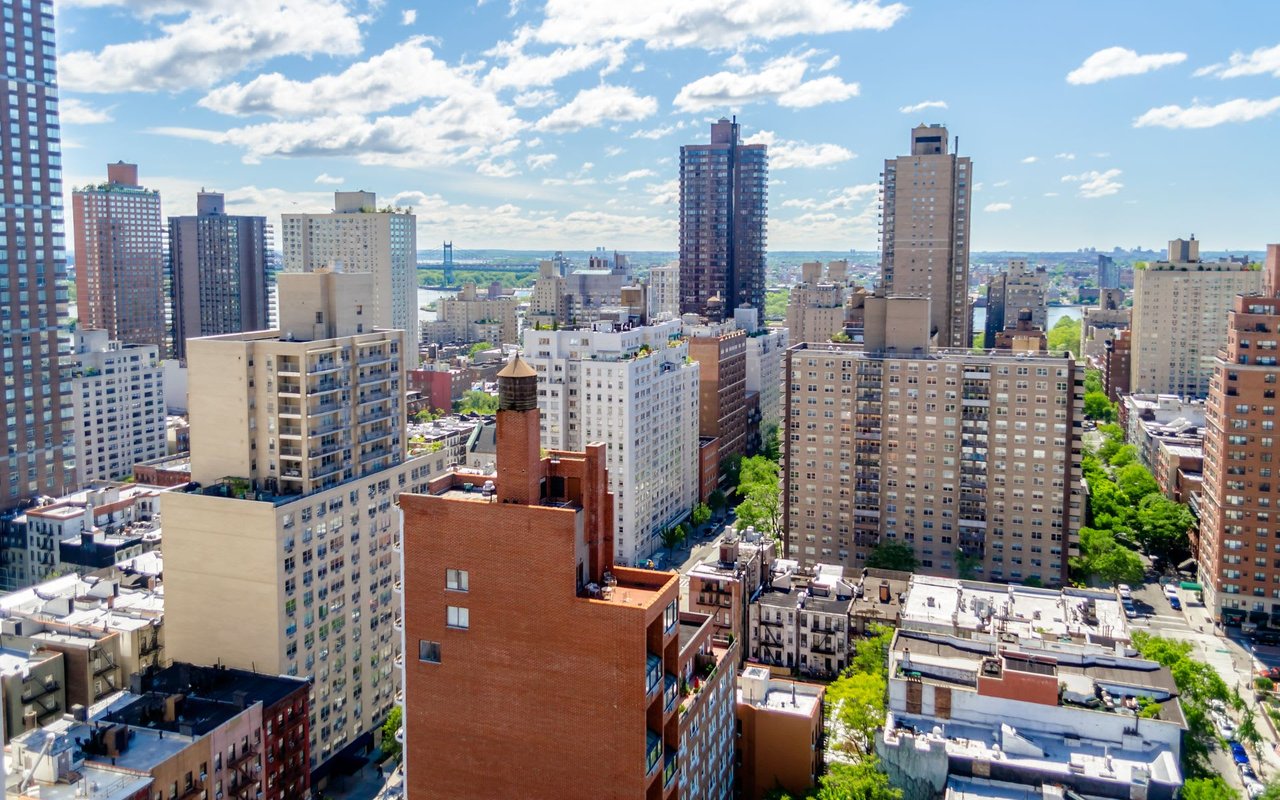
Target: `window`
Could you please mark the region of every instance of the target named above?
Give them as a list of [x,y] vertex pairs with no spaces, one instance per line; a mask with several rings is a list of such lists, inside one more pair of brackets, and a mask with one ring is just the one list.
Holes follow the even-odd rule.
[[469,629],[469,609],[462,607],[447,606],[447,623],[448,627],[460,629]]
[[446,586],[447,590],[465,592],[469,591],[469,574],[467,570],[447,569]]
[[423,662],[434,663],[440,663],[441,659],[440,654],[440,643],[426,640],[420,640],[419,645],[419,660]]

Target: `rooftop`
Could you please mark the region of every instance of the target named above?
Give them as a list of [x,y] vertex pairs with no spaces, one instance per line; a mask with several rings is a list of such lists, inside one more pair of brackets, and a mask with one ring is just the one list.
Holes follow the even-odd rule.
[[786,679],[774,678],[766,667],[747,666],[738,677],[737,700],[739,704],[748,704],[758,708],[810,717],[821,702],[824,691],[824,686]]

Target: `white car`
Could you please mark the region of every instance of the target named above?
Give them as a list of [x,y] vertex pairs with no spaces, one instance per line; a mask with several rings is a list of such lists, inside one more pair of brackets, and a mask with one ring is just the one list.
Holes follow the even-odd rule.
[[1259,798],[1265,791],[1265,785],[1258,781],[1245,778],[1243,783],[1249,798]]
[[1167,595],[1165,596],[1174,597],[1178,596],[1178,588],[1174,583],[1164,584],[1164,593]]
[[1118,584],[1116,589],[1120,597],[1124,600],[1131,600],[1132,596],[1131,588],[1126,584]]

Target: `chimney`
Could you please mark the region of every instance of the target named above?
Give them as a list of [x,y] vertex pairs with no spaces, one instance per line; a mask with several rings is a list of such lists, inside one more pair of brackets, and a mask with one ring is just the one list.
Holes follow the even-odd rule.
[[543,477],[540,451],[540,417],[537,405],[537,373],[517,354],[513,354],[508,364],[498,373],[499,407],[497,414],[496,454],[498,477],[497,493],[499,502],[529,505],[539,502],[541,495],[540,485]]

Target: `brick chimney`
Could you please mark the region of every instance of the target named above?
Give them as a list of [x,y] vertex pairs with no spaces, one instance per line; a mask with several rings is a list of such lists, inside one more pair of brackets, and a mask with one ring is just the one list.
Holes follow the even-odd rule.
[[510,361],[497,375],[499,391],[499,406],[496,431],[497,495],[499,502],[528,505],[540,502],[543,471],[540,453],[540,416],[537,406],[537,373],[517,354],[513,354]]

